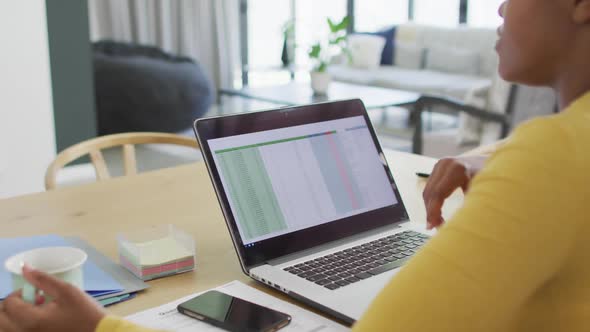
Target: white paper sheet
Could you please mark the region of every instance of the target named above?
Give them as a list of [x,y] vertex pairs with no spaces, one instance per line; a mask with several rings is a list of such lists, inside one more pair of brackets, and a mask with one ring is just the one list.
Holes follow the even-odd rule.
[[[216,288],[215,289],[221,292],[267,307],[286,313],[292,316],[291,324],[280,330],[283,331],[332,332],[341,331],[349,331],[349,328],[343,326],[323,317],[271,296],[256,289],[246,285],[238,281],[234,281]],[[171,331],[223,331],[218,328],[197,320],[178,313],[177,308],[178,304],[188,300],[202,293],[200,292],[157,307],[125,317],[129,320],[146,327]]]

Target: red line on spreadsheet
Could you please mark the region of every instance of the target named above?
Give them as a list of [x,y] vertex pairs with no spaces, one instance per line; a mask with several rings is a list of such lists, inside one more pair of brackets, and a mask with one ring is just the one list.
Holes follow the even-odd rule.
[[357,201],[352,188],[352,184],[346,173],[344,163],[340,157],[338,153],[337,147],[333,135],[326,135],[327,139],[331,148],[331,150],[336,161],[339,171],[344,183],[351,201],[352,206],[355,210],[359,208],[359,204]]

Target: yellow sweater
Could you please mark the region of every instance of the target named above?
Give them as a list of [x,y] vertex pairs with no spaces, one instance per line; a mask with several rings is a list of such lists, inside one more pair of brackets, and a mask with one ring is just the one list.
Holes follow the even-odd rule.
[[[394,278],[355,327],[355,331],[397,331],[404,332],[433,331],[532,331],[590,331],[590,92],[560,114],[532,121],[518,129],[501,149],[492,156],[485,168],[475,179],[463,207],[449,222]],[[108,316],[98,325],[97,332],[117,331],[150,331]]]
[[96,329],[96,332],[156,332],[155,330],[147,329],[124,320],[113,316],[107,316],[102,319]]
[[518,129],[498,152],[493,155],[482,172],[474,180],[463,207],[435,237],[410,261],[377,298],[355,327],[355,331],[397,331],[406,332],[429,331],[535,331],[590,331],[590,92],[559,114],[531,121]]

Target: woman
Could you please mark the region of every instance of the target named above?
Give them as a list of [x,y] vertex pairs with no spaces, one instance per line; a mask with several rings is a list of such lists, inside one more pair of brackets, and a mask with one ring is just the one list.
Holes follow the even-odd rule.
[[[470,182],[470,172],[453,178],[435,174],[424,195],[430,228],[441,225],[440,207],[449,190],[457,186],[470,186],[464,206],[390,283],[355,327],[359,331],[590,331],[590,225],[583,211],[588,209],[590,193],[590,78],[590,0],[508,0],[499,9],[504,21],[497,48],[500,58],[499,70],[504,79],[525,84],[552,86],[558,94],[562,112],[557,115],[534,120],[517,129],[510,138],[486,163],[485,168]],[[459,175],[468,168],[448,160],[439,164],[436,171]]]
[[[484,168],[471,183],[469,173],[464,179],[430,183],[425,193],[430,228],[441,226],[440,208],[448,188],[470,184],[464,206],[416,256],[396,276],[354,327],[359,331],[590,331],[590,232],[590,225],[582,211],[586,210],[590,193],[590,59],[590,0],[508,0],[499,11],[505,21],[497,48],[500,58],[500,74],[507,80],[533,85],[553,86],[560,97],[561,114],[532,121],[518,129],[511,137],[486,163]],[[48,306],[36,307],[26,304],[15,294],[5,301],[4,312],[0,313],[0,331],[31,331],[42,330],[69,331],[146,331],[116,318],[108,317],[80,292],[41,273],[26,270],[24,277],[56,299]],[[439,173],[433,175],[433,180],[447,178]]]

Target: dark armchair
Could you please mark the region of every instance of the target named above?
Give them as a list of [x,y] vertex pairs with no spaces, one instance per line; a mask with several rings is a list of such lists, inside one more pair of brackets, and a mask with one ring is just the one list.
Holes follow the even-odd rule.
[[[520,123],[535,116],[553,114],[556,109],[556,100],[554,92],[547,88],[535,88],[518,85],[512,85],[507,100],[505,113],[497,113],[488,111],[477,107],[471,106],[459,101],[448,98],[424,95],[420,98],[413,107],[412,119],[421,119],[424,112],[437,112],[441,109],[444,109],[444,113],[452,112],[457,113],[464,113],[479,119],[486,123],[495,123],[500,127],[499,134],[495,139],[500,139],[506,137],[515,126]],[[424,150],[425,133],[423,129],[422,121],[413,121],[414,129],[412,144],[412,149],[413,153],[422,154]]]
[[[501,138],[504,138],[509,133],[510,119],[513,109],[514,100],[516,95],[517,86],[513,84],[508,99],[506,113],[503,114],[490,112],[473,106],[468,105],[460,101],[449,98],[425,95],[420,97],[413,107],[413,118],[418,119],[422,119],[422,113],[425,111],[432,111],[443,107],[447,111],[460,113],[462,112],[482,120],[495,122],[501,125]],[[414,121],[414,132],[412,146],[413,153],[422,154],[423,148],[423,126],[422,121]]]

